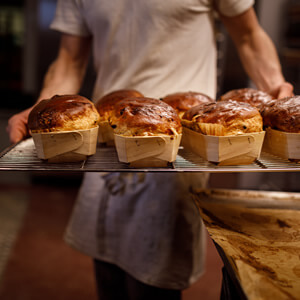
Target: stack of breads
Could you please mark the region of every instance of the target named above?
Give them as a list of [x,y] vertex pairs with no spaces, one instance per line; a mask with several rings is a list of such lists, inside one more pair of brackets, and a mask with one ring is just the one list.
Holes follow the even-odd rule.
[[220,101],[225,101],[229,99],[248,103],[259,109],[263,122],[263,127],[266,132],[264,143],[264,150],[280,157],[295,160],[300,160],[300,151],[298,150],[300,147],[300,96],[293,96],[280,99],[274,99],[272,96],[265,92],[252,89],[238,89],[236,90],[232,90],[220,97]]
[[117,136],[128,137],[152,137],[165,136],[180,139],[184,127],[183,135],[191,131],[205,136],[230,137],[259,133],[263,133],[263,128],[270,128],[286,132],[300,133],[300,114],[299,110],[300,97],[298,96],[277,100],[267,93],[249,88],[244,88],[230,91],[220,97],[217,101],[202,93],[192,91],[169,94],[159,99],[145,97],[141,92],[131,89],[116,90],[105,95],[98,100],[95,105],[87,98],[77,95],[56,95],[49,99],[42,100],[34,107],[29,116],[28,125],[32,134],[38,134],[81,131],[100,128],[98,135],[98,142],[102,143],[115,142]]

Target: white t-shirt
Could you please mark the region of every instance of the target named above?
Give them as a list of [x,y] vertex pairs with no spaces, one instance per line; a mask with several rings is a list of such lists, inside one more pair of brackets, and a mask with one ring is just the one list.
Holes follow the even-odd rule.
[[[215,98],[216,88],[216,50],[213,21],[214,7],[226,16],[234,16],[244,12],[253,5],[253,0],[91,0],[58,0],[57,11],[51,28],[70,34],[93,37],[93,51],[95,67],[97,75],[93,99],[96,100],[104,94],[117,89],[133,88],[138,90],[148,97],[158,98],[174,92],[187,91],[199,91]],[[163,288],[184,289],[196,280],[203,271],[204,250],[203,225],[189,193],[191,187],[204,187],[208,177],[200,173],[145,173],[112,173],[108,174],[88,173],[84,179],[65,238],[71,245],[90,256],[116,264],[142,282]]]
[[246,10],[253,4],[253,0],[221,0],[217,1],[209,0],[149,0],[145,1],[121,0],[98,1],[94,0],[58,1],[58,10],[51,28],[75,35],[93,36],[93,55],[97,77],[94,92],[94,100],[106,93],[121,88],[135,88],[149,97],[163,97],[167,93],[190,90],[203,92],[214,98],[216,90],[216,51],[213,20],[213,5],[217,6],[222,14],[229,16],[237,15]]

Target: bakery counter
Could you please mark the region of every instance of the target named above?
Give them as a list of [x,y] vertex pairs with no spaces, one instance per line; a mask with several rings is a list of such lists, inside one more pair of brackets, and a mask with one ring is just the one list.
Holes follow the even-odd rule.
[[18,143],[6,149],[0,153],[0,171],[10,170],[11,171],[53,171],[108,172],[205,172],[216,173],[249,172],[296,172],[300,171],[300,164],[274,156],[265,152],[262,152],[259,159],[255,160],[252,164],[247,165],[225,166],[219,166],[209,162],[181,147],[180,147],[175,161],[169,164],[165,167],[141,168],[133,167],[126,163],[119,162],[117,153],[114,147],[98,145],[96,153],[85,160],[81,162],[65,163],[49,163],[38,158],[34,144],[33,139],[29,138]]

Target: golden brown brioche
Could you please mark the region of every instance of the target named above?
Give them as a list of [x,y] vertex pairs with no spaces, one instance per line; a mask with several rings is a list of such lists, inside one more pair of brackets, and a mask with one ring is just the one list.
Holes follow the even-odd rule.
[[192,107],[203,103],[208,103],[215,102],[215,100],[206,95],[202,93],[188,91],[190,92],[181,92],[170,94],[161,99],[174,108],[177,112],[180,118],[181,118],[186,111]]
[[300,96],[298,95],[293,97],[288,97],[277,100],[273,102],[268,106],[265,107],[262,111],[264,126],[274,129],[286,132],[295,133],[300,133]]
[[98,126],[99,119],[99,115],[93,103],[85,97],[77,95],[56,95],[51,98],[43,100],[36,104],[30,113],[28,119],[28,126],[32,133],[66,131],[83,130],[90,129]]
[[263,109],[263,107],[274,100],[274,98],[269,94],[263,91],[258,90],[251,88],[243,88],[241,89],[236,89],[229,91],[220,97],[220,101],[234,100],[236,101],[249,103],[251,105],[259,109],[259,110]]
[[100,121],[108,121],[109,118],[112,110],[114,106],[117,102],[127,98],[130,97],[145,97],[141,93],[135,90],[131,89],[123,89],[121,90],[117,90],[112,92],[105,95],[97,101],[95,105],[97,110],[98,110],[100,117]]
[[203,104],[193,107],[184,114],[182,120],[182,125],[200,133],[208,135],[224,136],[242,134],[262,131],[262,118],[258,110],[254,107],[247,103],[229,100],[206,104]]
[[114,133],[126,136],[142,136],[165,135],[181,134],[182,130],[180,119],[176,112],[172,107],[161,100],[143,97],[134,97],[132,98],[128,98],[116,104],[112,112],[109,122],[114,129]]

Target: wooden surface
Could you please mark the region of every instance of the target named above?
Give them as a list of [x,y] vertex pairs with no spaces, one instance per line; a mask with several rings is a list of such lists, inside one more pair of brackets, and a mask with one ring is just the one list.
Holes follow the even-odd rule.
[[106,122],[101,122],[99,123],[98,140],[99,143],[103,143],[109,146],[113,146],[114,144],[114,136],[113,129],[110,125],[108,121],[104,121]]
[[156,161],[154,167],[159,159],[160,160],[166,162],[171,162],[175,161],[178,151],[179,146],[181,139],[181,135],[173,136],[166,136],[168,135],[160,136],[130,137],[118,135],[115,135],[115,142],[116,148],[118,155],[119,161],[124,162],[130,163],[143,160],[147,161],[148,166],[152,166],[152,162]]
[[194,153],[211,162],[217,163],[219,165],[239,165],[250,164],[259,157],[261,150],[265,132],[254,133],[232,136],[210,136],[199,133],[184,127],[183,130],[183,135],[182,144],[185,148]]
[[264,142],[263,149],[268,152],[278,156],[282,158],[289,159],[300,159],[300,133],[288,133],[276,130],[270,129],[268,128],[266,131],[265,141]]
[[37,152],[38,157],[42,159],[46,159],[55,162],[66,162],[82,160],[86,158],[87,156],[95,154],[97,145],[98,127],[86,130],[63,132],[39,133],[33,133],[32,135]]

